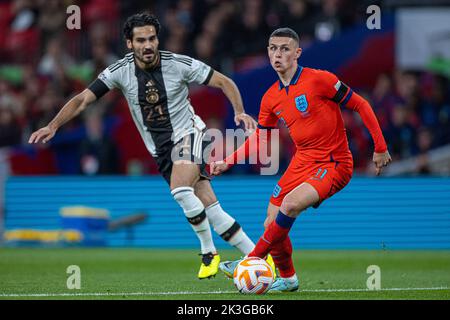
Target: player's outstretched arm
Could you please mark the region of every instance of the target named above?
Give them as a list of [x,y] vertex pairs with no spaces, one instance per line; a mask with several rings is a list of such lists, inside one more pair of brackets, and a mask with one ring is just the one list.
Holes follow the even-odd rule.
[[86,107],[97,99],[93,92],[89,89],[85,89],[85,90],[68,101],[54,118],[53,118],[48,125],[34,132],[30,137],[28,143],[37,143],[41,141],[41,139],[43,143],[49,142],[48,141],[53,138],[57,130],[64,124],[69,121],[83,111]]
[[392,160],[390,155],[387,149],[387,145],[383,136],[382,131],[379,125],[378,121],[374,112],[368,101],[356,93],[349,90],[348,97],[346,101],[348,101],[345,106],[350,109],[359,113],[364,124],[369,131],[374,141],[375,149],[373,156],[373,162],[375,166],[377,176],[381,174],[383,167],[386,167]]
[[230,101],[233,107],[235,114],[234,120],[236,125],[239,125],[242,121],[246,130],[254,131],[257,125],[256,121],[250,116],[245,113],[244,109],[241,95],[238,88],[234,82],[234,81],[217,71],[214,71],[212,76],[207,86],[209,86],[221,89],[226,96]]
[[376,173],[378,176],[381,172],[383,167],[387,166],[392,160],[389,154],[386,143],[381,130],[379,123],[373,110],[368,101],[359,95],[341,81],[333,74],[325,71],[322,71],[317,74],[317,87],[320,92],[320,94],[341,106],[356,112],[360,115],[365,126],[369,131],[374,142],[375,149],[374,147],[373,161],[375,165]]
[[259,151],[261,147],[261,145],[265,145],[266,147],[271,135],[270,130],[257,128],[241,146],[235,151],[230,155],[221,161],[212,162],[210,165],[210,175],[216,176],[221,174],[236,164],[243,164],[248,157],[256,155],[259,155]]

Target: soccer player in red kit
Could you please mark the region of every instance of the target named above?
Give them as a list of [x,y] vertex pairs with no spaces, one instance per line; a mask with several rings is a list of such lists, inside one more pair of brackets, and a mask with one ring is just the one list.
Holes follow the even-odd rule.
[[[358,112],[371,135],[375,145],[373,160],[378,176],[391,159],[377,119],[369,103],[330,72],[299,66],[297,61],[301,54],[298,35],[291,28],[281,28],[273,32],[269,38],[268,53],[271,64],[280,79],[272,85],[262,98],[258,122],[258,128],[237,151],[225,159],[211,164],[211,173],[216,176],[225,171],[233,164],[258,151],[260,143],[268,143],[260,131],[273,129],[280,120],[286,125],[297,149],[286,171],[278,182],[271,197],[264,226],[266,230],[249,256],[266,257],[270,252],[281,275],[272,285],[271,292],[297,291],[298,281],[292,260],[292,245],[288,234],[297,216],[309,207],[317,207],[320,203],[345,187],[351,179],[353,171],[353,160],[348,145],[344,123],[341,113],[341,108],[346,108]],[[238,261],[222,262],[220,269],[230,276]]]

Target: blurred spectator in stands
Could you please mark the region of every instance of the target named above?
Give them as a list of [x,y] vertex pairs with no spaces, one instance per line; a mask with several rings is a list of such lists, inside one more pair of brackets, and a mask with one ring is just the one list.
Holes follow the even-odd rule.
[[419,85],[418,76],[415,72],[400,70],[396,70],[395,74],[395,78],[396,92],[399,98],[403,100],[404,104],[410,102],[419,92]]
[[16,118],[14,112],[10,107],[0,104],[0,148],[5,147],[17,145],[21,144],[21,139],[22,131]]
[[38,5],[39,11],[38,26],[41,30],[41,42],[42,48],[46,48],[49,40],[57,36],[64,33],[66,29],[66,21],[67,17],[66,12],[66,4],[61,0],[39,0]]
[[22,129],[18,120],[18,116],[22,114],[23,110],[16,96],[12,92],[8,84],[4,81],[0,80],[0,148],[3,147],[11,146],[20,144],[21,142]]
[[417,140],[416,144],[418,153],[421,154],[427,153],[429,151],[434,147],[434,136],[430,128],[425,127],[422,127],[418,130],[417,135]]
[[184,54],[186,53],[186,48],[185,44],[187,36],[187,31],[183,25],[179,23],[177,23],[177,24],[171,31],[168,38],[166,40],[164,46],[164,50],[167,50],[175,53]]
[[450,94],[448,81],[446,78],[438,76],[430,77],[432,82],[429,89],[429,93],[425,92],[423,93],[424,99],[420,109],[420,117],[422,120],[424,125],[430,128],[434,128],[436,134],[435,137],[438,144],[443,144],[450,143],[450,103],[449,94]]
[[193,18],[194,10],[194,1],[192,0],[179,0],[177,4],[178,18],[185,26],[189,29],[193,28],[194,20],[193,22],[194,16]]
[[[270,30],[267,25],[265,19],[265,13],[264,2],[261,0],[246,0],[241,4],[242,6],[238,12],[238,20],[234,25],[232,49],[234,56],[239,57],[248,55],[263,54],[267,46],[267,34],[270,34]],[[266,35],[265,37],[261,35]]]
[[[190,101],[194,108],[196,113],[207,123],[210,119],[223,121],[222,119],[226,118],[228,114],[232,110],[227,101],[222,91],[217,89],[205,86],[193,86],[190,91]],[[215,128],[224,129],[224,122],[219,126],[215,126]]]
[[0,12],[0,25],[1,29],[0,36],[0,57],[3,63],[5,57],[8,62],[21,63],[27,61],[31,61],[35,62],[39,53],[39,32],[35,26],[38,13],[32,0],[17,0],[11,2],[9,7],[5,6],[0,2],[2,12]]
[[84,63],[84,66],[89,69],[90,73],[91,73],[93,78],[94,78],[106,68],[115,62],[119,59],[114,53],[109,50],[107,43],[103,42],[93,42],[91,48],[91,52],[92,58]]
[[439,140],[440,144],[449,144],[450,142],[450,101],[446,99],[446,103],[441,106],[439,113],[439,122],[440,124],[438,133],[439,137]]
[[50,122],[60,109],[64,102],[64,98],[56,87],[52,85],[48,85],[37,101],[36,106],[36,123],[34,123],[33,128],[41,127],[45,125]]
[[80,160],[81,172],[86,175],[111,174],[117,173],[118,169],[118,153],[115,144],[105,130],[102,116],[98,110],[93,109],[87,113],[85,117],[86,138],[81,142],[80,149]]
[[306,48],[314,39],[315,25],[311,18],[312,10],[313,10],[312,6],[309,1],[303,0],[292,0],[287,2],[287,6],[288,14],[286,18],[281,21],[281,24],[288,26],[293,29],[299,34],[302,48]]
[[29,0],[15,0],[12,7],[12,11],[14,15],[13,21],[12,21],[10,26],[12,31],[17,32],[24,31],[34,26],[36,22],[37,12],[34,6],[33,1]]
[[183,1],[179,3],[173,3],[167,10],[164,16],[164,24],[162,29],[164,30],[163,36],[161,40],[164,44],[164,49],[170,51],[181,54],[185,52],[185,43],[187,39],[189,30],[192,26],[191,13],[192,5],[191,1]]
[[415,145],[416,137],[416,130],[408,121],[411,115],[412,110],[401,104],[396,104],[393,110],[390,127],[386,130],[385,135],[388,142],[390,152],[392,156],[393,160],[398,160],[402,158],[410,157],[413,153],[413,149]]
[[21,129],[21,122],[20,120],[24,117],[25,111],[24,105],[20,95],[14,93],[10,85],[5,81],[0,79],[0,108],[2,112],[2,117],[1,134],[3,139],[8,137],[5,141],[12,139],[17,142],[13,137],[12,133],[7,132],[7,128],[11,128],[16,136],[18,132],[19,141],[20,143]]
[[[290,2],[290,0],[283,0],[281,1],[272,1],[267,4],[267,8],[265,16],[265,20],[268,28],[272,31],[281,26],[286,24],[285,23],[289,17],[290,13],[288,10],[288,5]],[[299,34],[300,36],[300,31]]]
[[211,35],[206,33],[203,33],[197,37],[195,41],[195,54],[197,58],[210,66],[216,70],[220,70],[220,62],[217,58],[217,56],[215,53],[214,40]]
[[433,134],[431,130],[425,127],[419,129],[417,136],[417,140],[416,144],[418,149],[418,156],[417,161],[416,172],[420,174],[430,174],[432,171],[430,165],[428,156],[428,152],[433,148]]
[[321,41],[327,41],[335,37],[340,33],[341,29],[341,24],[339,18],[339,8],[340,0],[321,0],[321,6],[320,10],[317,10],[311,19],[314,25],[314,29],[315,39]]
[[416,173],[422,175],[428,175],[432,173],[432,168],[431,170],[430,162],[428,154],[420,154],[417,159],[416,162],[415,174]]
[[194,41],[194,45],[192,55],[197,57],[215,69],[229,74],[230,70],[225,70],[223,65],[231,48],[232,39],[234,36],[230,34],[230,29],[223,27],[227,25],[236,9],[234,5],[235,4],[223,2],[221,4],[210,11],[204,20],[200,31]]
[[120,51],[117,49],[123,47],[125,50],[125,45],[123,39],[123,34],[118,29],[117,25],[115,29],[111,29],[107,22],[103,21],[97,21],[92,23],[89,27],[89,45],[100,44],[106,45],[109,52],[111,47],[116,49],[114,50]]
[[50,39],[47,45],[45,54],[40,61],[38,67],[38,74],[46,76],[55,79],[61,78],[61,72],[63,73],[69,69],[74,63],[74,61],[66,51],[64,42],[61,37],[56,37],[51,39]]
[[19,119],[20,123],[24,130],[24,136],[30,134],[37,129],[37,123],[39,119],[42,114],[39,110],[38,104],[39,100],[42,96],[47,84],[46,80],[37,76],[35,70],[32,65],[28,65],[23,67],[23,82],[20,89],[18,99],[20,100],[20,104],[24,106],[24,111]]
[[376,113],[380,125],[383,130],[387,128],[389,124],[389,119],[393,108],[395,103],[395,99],[393,89],[393,82],[390,76],[386,74],[381,74],[378,78],[374,87],[371,94],[372,107]]

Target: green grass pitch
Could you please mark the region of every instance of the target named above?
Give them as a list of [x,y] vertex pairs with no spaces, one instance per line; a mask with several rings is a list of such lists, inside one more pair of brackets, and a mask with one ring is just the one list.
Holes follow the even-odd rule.
[[[294,252],[294,262],[300,278],[300,291],[286,294],[244,295],[238,293],[230,280],[220,273],[213,279],[199,280],[196,277],[200,261],[197,251],[191,250],[121,249],[82,249],[76,248],[50,249],[0,248],[0,299],[179,299],[183,300],[244,299],[388,299],[450,299],[450,251],[320,251],[300,250]],[[365,285],[369,276],[366,272],[369,265],[378,265],[381,270],[381,291],[368,291]],[[69,265],[78,265],[81,271],[81,289],[68,289],[66,284],[69,276],[66,272]],[[221,260],[235,259],[240,257],[236,250],[221,250]]]

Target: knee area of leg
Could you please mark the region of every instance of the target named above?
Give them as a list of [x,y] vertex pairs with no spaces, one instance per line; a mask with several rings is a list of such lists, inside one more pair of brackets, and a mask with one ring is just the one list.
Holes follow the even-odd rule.
[[281,208],[284,213],[290,216],[297,216],[302,211],[305,209],[303,204],[301,201],[295,200],[289,198],[285,198],[282,203]]
[[[214,196],[207,193],[199,194],[201,193],[195,192],[196,196],[205,204],[215,204],[217,201],[217,200]],[[208,205],[210,206],[212,205]]]
[[179,187],[172,190],[171,193],[177,203],[183,208],[185,212],[187,211],[191,211],[197,209],[203,209],[203,206],[201,202],[198,198],[194,193],[194,189],[190,187]]
[[171,189],[171,193],[174,198],[177,202],[180,201],[181,201],[192,194],[194,194],[194,189],[191,187],[178,187],[172,190]]

